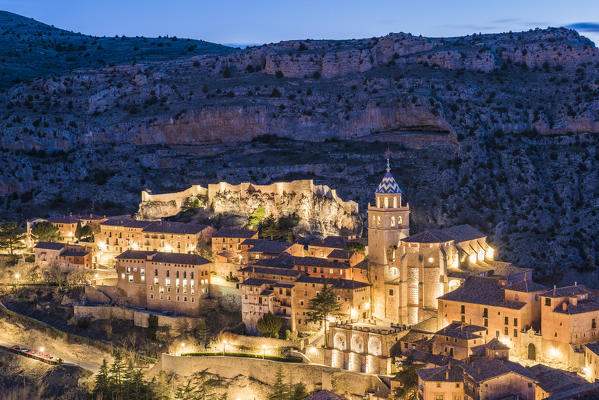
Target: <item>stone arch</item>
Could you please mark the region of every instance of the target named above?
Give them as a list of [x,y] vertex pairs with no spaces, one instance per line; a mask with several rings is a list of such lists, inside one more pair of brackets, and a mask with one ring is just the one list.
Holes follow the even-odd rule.
[[346,340],[345,335],[339,332],[337,332],[334,337],[334,348],[342,351],[346,350],[347,346],[346,345]]
[[354,334],[351,339],[351,350],[354,352],[359,353],[363,353],[364,351],[364,341],[362,337],[360,335]]
[[380,338],[375,336],[373,336],[369,338],[368,343],[368,353],[372,355],[379,356],[382,354],[382,344]]

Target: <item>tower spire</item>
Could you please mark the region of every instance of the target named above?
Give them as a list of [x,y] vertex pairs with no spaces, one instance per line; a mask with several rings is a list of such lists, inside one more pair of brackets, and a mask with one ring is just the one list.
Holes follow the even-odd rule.
[[386,157],[386,171],[389,172],[390,172],[390,157],[391,153],[389,149],[389,147],[387,147],[387,149],[385,153]]

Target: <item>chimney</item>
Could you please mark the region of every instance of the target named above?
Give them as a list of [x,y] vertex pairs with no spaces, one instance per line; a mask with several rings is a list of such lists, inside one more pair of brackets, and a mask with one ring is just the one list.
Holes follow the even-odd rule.
[[553,292],[554,297],[556,294],[556,285],[554,285]]
[[449,369],[447,369],[446,372],[445,376],[446,380],[449,380]]
[[575,281],[574,286],[577,287],[577,281]]
[[566,311],[567,309],[567,304],[565,301],[563,304],[562,302],[562,307],[563,311]]

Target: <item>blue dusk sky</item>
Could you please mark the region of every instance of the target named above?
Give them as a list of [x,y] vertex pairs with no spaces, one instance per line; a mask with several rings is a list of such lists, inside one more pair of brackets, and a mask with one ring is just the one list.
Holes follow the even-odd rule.
[[599,44],[599,0],[478,0],[394,1],[314,0],[234,0],[222,1],[186,0],[0,0],[0,9],[23,15],[60,28],[100,36],[106,35],[151,36],[165,35],[197,39],[226,44],[259,44],[291,39],[346,39],[379,36],[392,32],[406,32],[426,36],[459,36],[468,34],[526,30],[537,27],[558,26],[572,27]]

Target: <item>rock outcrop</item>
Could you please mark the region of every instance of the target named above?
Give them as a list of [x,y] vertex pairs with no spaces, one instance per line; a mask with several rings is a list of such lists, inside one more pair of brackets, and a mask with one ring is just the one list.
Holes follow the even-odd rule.
[[352,201],[343,201],[334,190],[322,185],[314,185],[312,179],[288,182],[278,182],[268,185],[258,185],[250,183],[242,183],[238,185],[232,185],[225,182],[210,184],[207,188],[197,185],[183,191],[153,195],[146,191],[142,192],[142,199],[136,216],[143,219],[156,219],[173,216],[184,210],[186,204],[192,204],[196,208],[208,208],[216,214],[233,214],[246,218],[260,206],[265,210],[265,217],[273,216],[275,218],[294,215],[300,219],[300,224],[311,232],[325,235],[336,235],[343,231],[360,233],[362,226],[361,218],[358,212],[358,204]]

